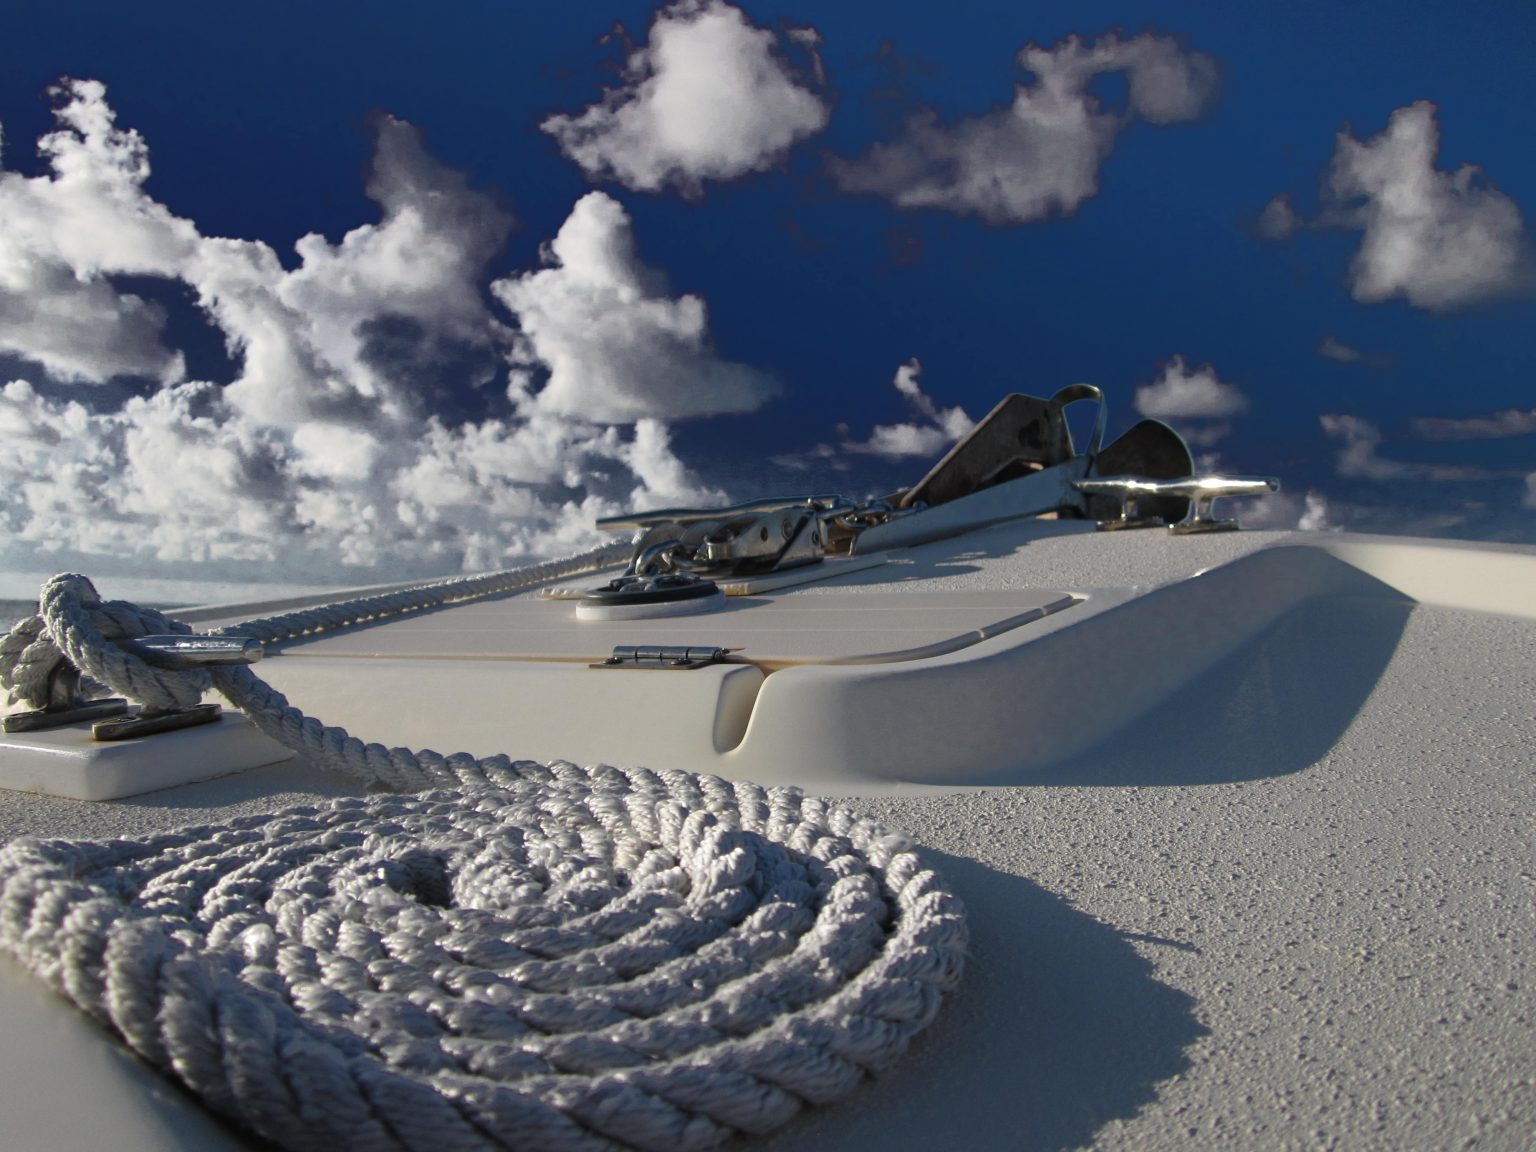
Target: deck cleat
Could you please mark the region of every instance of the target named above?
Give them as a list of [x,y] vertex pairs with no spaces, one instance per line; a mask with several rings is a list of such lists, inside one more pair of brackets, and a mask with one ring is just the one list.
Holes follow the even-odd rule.
[[[251,638],[171,634],[123,638],[115,642],[119,647],[153,666],[170,670],[188,670],[204,667],[254,663],[262,658],[264,650],[260,642]],[[104,742],[125,740],[217,722],[223,712],[218,703],[200,703],[184,709],[161,709],[145,707],[133,712],[99,720],[91,726],[93,739]]]
[[202,703],[187,709],[165,710],[143,709],[135,713],[98,721],[92,725],[92,738],[98,741],[116,741],[157,734],[217,722],[222,714],[222,707],[216,703]]
[[67,660],[60,660],[50,672],[48,684],[48,702],[43,708],[6,715],[0,722],[0,729],[9,734],[37,732],[124,715],[128,709],[128,702],[121,698],[90,699],[83,694],[80,674]]
[[1180,535],[1207,532],[1236,530],[1241,526],[1236,519],[1218,519],[1210,514],[1215,499],[1228,496],[1265,495],[1279,490],[1280,482],[1275,478],[1231,477],[1211,475],[1168,480],[1155,480],[1134,476],[1098,477],[1077,481],[1074,486],[1085,495],[1119,498],[1121,511],[1120,518],[1099,521],[1100,530],[1138,526],[1140,501],[1149,500],[1181,499],[1188,502],[1188,511],[1183,519],[1168,524],[1169,534]]

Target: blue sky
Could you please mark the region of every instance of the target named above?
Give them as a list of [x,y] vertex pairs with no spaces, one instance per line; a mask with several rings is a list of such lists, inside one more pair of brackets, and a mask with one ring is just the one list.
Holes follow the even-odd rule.
[[1109,394],[1112,430],[1150,413],[1178,425],[1214,467],[1282,477],[1287,491],[1256,516],[1267,523],[1536,541],[1536,403],[1530,218],[1536,173],[1525,117],[1536,104],[1536,10],[1524,2],[1442,5],[688,3],[671,6],[460,4],[435,13],[400,4],[267,5],[237,14],[192,4],[32,6],[0,40],[0,526],[0,568],[252,580],[368,580],[496,566],[585,544],[591,518],[639,502],[705,501],[803,489],[865,495],[915,480],[944,446],[1009,390],[1044,394],[1083,379]]

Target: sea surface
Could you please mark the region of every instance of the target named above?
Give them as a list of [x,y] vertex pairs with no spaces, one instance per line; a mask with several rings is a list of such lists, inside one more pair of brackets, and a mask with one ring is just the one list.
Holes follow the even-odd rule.
[[7,632],[18,622],[36,613],[37,607],[36,600],[16,600],[0,599],[0,634]]
[[[37,602],[33,600],[0,599],[0,635],[6,633],[19,622],[37,613]],[[164,611],[168,610],[172,605],[156,603],[149,603],[144,606]]]

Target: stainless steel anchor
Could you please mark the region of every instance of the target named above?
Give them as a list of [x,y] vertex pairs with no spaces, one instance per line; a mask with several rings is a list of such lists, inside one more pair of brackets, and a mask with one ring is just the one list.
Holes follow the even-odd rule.
[[[703,596],[701,589],[680,586],[668,591],[652,587],[659,579],[694,584],[717,578],[758,574],[815,562],[829,555],[853,555],[926,543],[1009,520],[1045,515],[1094,520],[1101,529],[1164,526],[1177,535],[1237,528],[1237,521],[1211,516],[1212,503],[1222,496],[1263,494],[1280,488],[1273,478],[1196,476],[1190,448],[1171,426],[1144,418],[1106,446],[1107,407],[1101,390],[1089,384],[1074,384],[1045,399],[1017,393],[1006,397],[911,488],[861,505],[831,494],[768,499],[717,509],[669,509],[600,519],[599,528],[636,531],[631,568],[599,596]],[[1080,400],[1096,405],[1086,450],[1076,450],[1064,410]]]

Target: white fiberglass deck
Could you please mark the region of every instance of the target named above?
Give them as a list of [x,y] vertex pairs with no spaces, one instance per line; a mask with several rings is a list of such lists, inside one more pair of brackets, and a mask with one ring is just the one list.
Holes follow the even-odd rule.
[[[794,739],[772,766],[805,786],[841,792],[928,847],[970,906],[973,953],[963,988],[903,1063],[838,1106],[809,1112],[759,1149],[1176,1149],[1286,1147],[1528,1149],[1536,1127],[1536,977],[1529,942],[1536,938],[1536,551],[1265,533],[1186,538],[1035,525],[997,528],[785,597],[834,603],[863,587],[884,597],[966,593],[998,614],[1035,592],[1083,594],[1081,605],[943,655],[879,667],[782,667],[749,691],[756,711],[777,679],[805,675],[826,722],[841,721],[841,764],[822,763]],[[7,1029],[0,1036],[0,1104],[8,1147],[235,1148],[242,1143],[29,981],[0,976]],[[270,809],[347,789],[292,763],[104,805],[0,793],[0,839],[25,833],[76,838],[124,835]],[[975,775],[953,731],[907,755],[934,768],[921,787],[857,752],[878,735],[877,699],[911,712],[903,691],[993,660],[991,708],[941,717],[964,731],[1002,707],[1012,772]],[[297,677],[289,695],[309,707],[297,680],[332,661],[382,667],[399,654],[320,654],[280,656],[259,668]],[[695,673],[592,673],[574,662],[570,674],[643,684],[663,704]],[[558,756],[519,745],[517,709],[540,710],[509,694],[497,706],[508,737],[485,751]],[[391,626],[400,638],[466,618],[456,609]],[[383,645],[384,627],[321,642]],[[426,711],[397,718],[403,730],[438,722]]]

